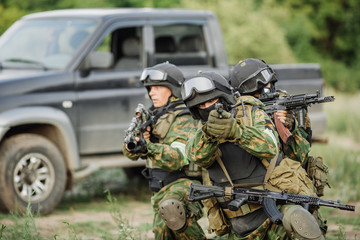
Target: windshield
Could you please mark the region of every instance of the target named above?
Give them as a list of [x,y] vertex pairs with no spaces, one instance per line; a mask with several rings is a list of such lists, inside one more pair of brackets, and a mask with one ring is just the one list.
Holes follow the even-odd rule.
[[3,68],[9,67],[14,68],[41,68],[46,69],[53,68],[62,69],[68,64],[76,52],[85,42],[95,29],[98,23],[96,20],[73,19],[40,19],[34,20],[18,21],[0,37],[0,66]]

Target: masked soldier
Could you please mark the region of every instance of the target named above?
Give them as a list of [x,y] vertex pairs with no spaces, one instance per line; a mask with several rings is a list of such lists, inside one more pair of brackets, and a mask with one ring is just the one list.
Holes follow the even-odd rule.
[[[283,161],[278,153],[278,136],[269,117],[264,111],[265,107],[259,100],[251,96],[238,97],[234,105],[231,87],[225,78],[215,72],[202,73],[185,81],[182,87],[182,98],[195,119],[200,119],[203,124],[201,128],[193,131],[186,146],[186,152],[190,161],[194,162],[198,165],[207,169],[210,184],[223,187],[232,187],[236,186],[251,187],[262,189],[271,187],[268,183],[277,178],[269,176],[276,172],[272,167]],[[227,196],[216,198],[216,202],[204,206],[208,213],[214,213],[220,223],[213,224],[217,226],[222,224],[230,227],[228,239],[323,239],[315,218],[306,210],[300,206],[283,206],[283,225],[278,225],[271,223],[262,206],[249,203],[244,204],[236,211],[230,211],[227,206],[230,200]],[[302,186],[301,190],[295,190],[307,194],[312,191],[312,187]],[[213,218],[208,218],[211,226]],[[307,176],[303,173],[301,181]],[[222,230],[220,236],[227,232]],[[309,178],[306,184],[311,185]]]
[[182,100],[180,92],[184,77],[181,71],[174,65],[167,63],[163,63],[144,70],[140,78],[147,90],[153,104],[149,110],[152,119],[157,119],[147,130],[143,135],[143,139],[136,138],[137,141],[146,145],[141,150],[131,151],[124,144],[124,152],[126,156],[133,160],[137,160],[139,157],[146,158],[146,167],[142,173],[149,181],[150,189],[154,192],[151,200],[154,211],[153,231],[155,234],[155,239],[206,239],[203,231],[197,222],[202,216],[202,207],[201,203],[190,203],[187,199],[187,194],[191,183],[201,183],[195,179],[199,179],[201,173],[194,164],[190,164],[185,153],[185,146],[190,129],[194,128],[196,123],[192,118]]
[[[311,148],[311,140],[312,134],[311,125],[307,108],[294,113],[291,111],[280,110],[270,116],[274,122],[275,117],[279,119],[282,124],[291,132],[291,136],[285,144],[279,137],[280,148],[284,158],[287,157],[296,161],[299,161],[306,170],[315,169],[316,174],[311,174],[308,170],[308,173],[311,177],[316,188],[317,195],[322,196],[325,185],[328,185],[327,175],[327,166],[323,164],[322,159],[309,157],[309,153]],[[236,64],[231,73],[230,80],[231,86],[243,96],[249,95],[258,98],[262,94],[276,93],[275,84],[277,80],[275,73],[263,60],[250,58],[243,60]],[[322,219],[318,211],[314,211],[313,213],[319,224],[324,235],[327,230],[326,220]],[[314,159],[319,160],[314,163]],[[282,91],[277,91],[281,93],[282,95]]]
[[[275,73],[264,61],[256,59],[251,58],[240,61],[232,70],[230,80],[231,86],[243,96],[253,96],[257,98],[262,94],[275,93],[275,84],[277,80]],[[312,133],[310,121],[307,112],[307,108],[298,112],[294,113],[291,111],[280,110],[271,116],[273,121],[276,116],[288,130],[292,133],[292,137],[285,143],[280,138],[281,148],[284,155],[294,160],[301,162],[302,166],[306,169],[307,159],[309,154],[311,143],[311,137]],[[302,125],[301,127],[296,119],[301,120]]]

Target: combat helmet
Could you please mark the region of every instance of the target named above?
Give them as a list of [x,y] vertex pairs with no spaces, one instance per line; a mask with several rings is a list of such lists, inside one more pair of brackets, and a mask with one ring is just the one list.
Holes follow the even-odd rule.
[[275,83],[277,79],[273,70],[262,60],[251,58],[239,61],[239,63],[235,65],[231,72],[230,79],[230,83],[232,87],[242,95],[251,95],[257,92],[261,92],[261,91],[267,84],[271,83],[271,92],[275,92]]
[[184,102],[189,109],[192,115],[196,119],[201,119],[199,112],[198,105],[204,103],[213,99],[219,98],[224,105],[224,109],[228,110],[233,103],[234,105],[234,99],[232,93],[232,89],[230,85],[226,79],[218,73],[212,72],[204,72],[186,80],[185,81],[182,86],[181,91],[182,98]]
[[181,86],[185,79],[183,73],[179,68],[172,64],[167,62],[158,64],[152,67],[146,68],[143,71],[141,75],[140,80],[144,85],[150,93],[150,86],[164,86],[170,89],[171,94],[177,98],[181,98]]

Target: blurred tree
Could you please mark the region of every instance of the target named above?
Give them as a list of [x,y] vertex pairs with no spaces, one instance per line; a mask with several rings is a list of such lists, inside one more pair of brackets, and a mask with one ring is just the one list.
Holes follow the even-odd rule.
[[307,48],[307,52],[312,51],[317,51],[323,56],[329,57],[335,60],[339,60],[353,66],[357,64],[360,56],[360,1],[356,0],[332,0],[328,1],[306,0],[277,0],[275,5],[281,5],[286,7],[291,13],[290,19],[282,24],[287,30],[287,35],[289,43],[297,52],[298,57],[303,52],[302,49]]
[[178,0],[26,0],[0,0],[0,35],[16,20],[27,13],[48,10],[70,8],[100,8],[125,7],[184,8],[210,10],[216,14],[221,26],[230,64],[234,64],[241,59],[252,57],[263,59],[269,63],[317,62],[321,64],[326,81],[339,90],[348,91],[354,91],[360,87],[360,0],[330,0],[326,1],[312,0]]
[[9,7],[5,9],[3,6],[3,5],[0,4],[0,17],[1,15],[0,22],[0,35],[17,20],[26,13],[27,12],[25,12],[21,10],[16,7]]
[[202,9],[209,10],[215,13],[219,20],[223,34],[230,64],[236,64],[239,60],[251,57],[263,59],[268,63],[286,63],[297,62],[290,47],[286,40],[284,30],[275,24],[271,17],[269,10],[261,4],[261,1],[244,0],[240,1],[234,0],[219,1],[213,0],[200,0],[196,1],[186,0],[181,0],[181,7],[193,9]]

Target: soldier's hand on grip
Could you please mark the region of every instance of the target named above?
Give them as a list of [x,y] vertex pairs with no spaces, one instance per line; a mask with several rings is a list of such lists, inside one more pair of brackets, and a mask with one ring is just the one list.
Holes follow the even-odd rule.
[[221,119],[219,114],[216,110],[212,110],[209,115],[208,122],[207,120],[206,127],[206,132],[210,135],[218,139],[227,139],[231,135],[230,133],[235,131],[232,129],[236,128],[237,123],[236,122],[236,121],[229,112],[223,111],[222,114]]

